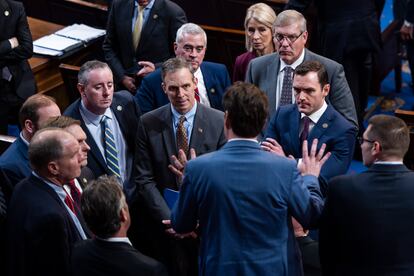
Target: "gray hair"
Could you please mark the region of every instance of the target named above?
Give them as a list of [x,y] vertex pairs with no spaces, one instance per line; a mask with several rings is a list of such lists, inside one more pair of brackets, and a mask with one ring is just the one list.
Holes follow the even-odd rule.
[[161,70],[162,76],[162,78],[163,82],[167,73],[171,73],[175,72],[180,69],[185,68],[186,68],[190,71],[194,78],[193,71],[194,71],[190,63],[185,60],[185,59],[178,57],[174,58],[171,58],[166,61],[162,64]]
[[204,39],[205,45],[206,48],[207,44],[207,36],[205,32],[200,26],[193,23],[185,23],[187,24],[183,24],[177,31],[176,38],[176,42],[177,44],[181,42],[184,38],[185,33],[186,34],[195,35],[202,35]]
[[81,67],[78,73],[78,83],[83,84],[81,85],[86,85],[88,84],[88,80],[89,74],[90,72],[96,69],[101,69],[108,68],[110,71],[108,64],[97,60],[92,60],[84,63]]
[[307,30],[307,26],[305,17],[300,13],[294,10],[286,10],[280,13],[279,13],[274,23],[273,28],[277,27],[281,27],[288,26],[294,24],[298,24],[301,32],[305,32]]

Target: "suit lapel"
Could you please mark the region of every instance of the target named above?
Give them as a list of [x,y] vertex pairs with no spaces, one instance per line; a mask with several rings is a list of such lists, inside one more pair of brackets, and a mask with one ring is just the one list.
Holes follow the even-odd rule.
[[270,112],[272,115],[276,110],[276,102],[277,84],[280,65],[280,59],[279,55],[276,55],[276,57],[268,66],[266,75],[268,80],[275,80],[273,81],[269,81],[269,85],[270,85],[269,89],[264,89],[264,91],[269,91],[271,92],[267,95],[269,100]]
[[172,116],[170,108],[170,105],[166,105],[163,111],[162,119],[163,123],[162,136],[164,145],[168,158],[172,156],[177,154],[177,149],[175,139],[173,135],[174,133],[173,129]]
[[107,168],[106,163],[103,156],[102,155],[99,148],[96,143],[92,135],[89,131],[84,121],[81,116],[80,111],[80,105],[81,103],[79,98],[78,101],[75,107],[75,111],[74,118],[80,120],[81,122],[81,126],[85,133],[87,137],[86,141],[89,146],[90,146],[90,150],[88,154],[92,155],[98,162],[101,167],[109,174],[110,173]]
[[[153,0],[155,1],[151,10],[150,14],[149,14],[141,33],[141,38],[150,37],[150,35],[160,19],[159,12],[161,12],[162,11],[160,6],[161,4],[159,0]],[[144,48],[144,47],[146,40],[144,39],[140,39],[137,49],[141,49]]]
[[329,128],[333,113],[331,107],[328,105],[327,109],[325,111],[322,115],[317,124],[312,128],[311,132],[310,132],[307,140],[309,145],[312,143],[313,139],[319,139],[326,131]]
[[191,137],[189,145],[189,148],[194,148],[197,155],[199,152],[200,147],[201,149],[201,144],[205,141],[204,136],[205,129],[203,128],[206,126],[206,122],[204,116],[204,107],[200,104],[198,104],[194,120],[194,122],[192,130]]
[[214,83],[210,76],[214,75],[210,72],[210,71],[207,66],[203,65],[203,62],[200,67],[200,69],[202,73],[205,86],[210,103],[211,103],[211,90],[214,89],[213,86]]
[[289,119],[289,126],[290,124],[289,130],[290,138],[292,142],[288,144],[294,145],[293,146],[291,150],[294,153],[291,155],[297,156],[301,156],[302,151],[301,148],[301,144],[299,136],[300,124],[300,114],[296,106],[296,104],[293,108],[293,112],[288,112],[288,114],[292,114],[291,115]]

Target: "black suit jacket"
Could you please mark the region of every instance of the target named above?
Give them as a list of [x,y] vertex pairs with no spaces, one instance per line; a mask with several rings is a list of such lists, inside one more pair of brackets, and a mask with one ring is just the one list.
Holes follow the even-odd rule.
[[[136,133],[138,122],[141,112],[132,95],[127,91],[119,91],[114,93],[111,109],[115,115],[120,127],[127,145],[129,152],[135,152]],[[79,110],[81,102],[81,100],[79,99],[73,103],[65,110],[64,115],[68,116],[81,121],[81,126],[87,136],[87,142],[91,149],[88,153],[88,163],[87,167],[91,169],[95,177],[98,177],[104,174],[110,175],[112,174],[107,167],[106,162],[99,149],[94,139],[85,124]],[[130,176],[127,178],[132,180],[123,188],[129,200],[134,193],[135,188],[133,183],[132,172]]]
[[168,275],[164,266],[157,261],[142,254],[127,243],[123,242],[110,242],[98,239],[93,239],[80,242],[76,244],[73,250],[73,254],[71,260],[72,276],[82,276],[87,275],[91,276],[95,275],[104,276],[116,276],[121,275],[125,276],[146,275],[150,275],[159,276]]
[[128,73],[130,74],[138,72],[138,67],[137,62],[142,60],[149,61],[156,63],[162,62],[169,58],[174,56],[173,46],[178,28],[188,21],[184,12],[177,4],[169,0],[155,0],[154,4],[141,33],[141,38],[137,49],[133,49],[132,36],[132,22],[135,0],[115,0],[111,7],[107,25],[107,33],[103,45],[103,49],[105,57],[113,72],[117,81],[119,81]]
[[[152,217],[159,223],[164,219],[170,219],[170,211],[162,195],[164,189],[167,188],[178,190],[179,188],[175,175],[167,168],[170,163],[170,157],[177,154],[177,149],[174,134],[172,119],[171,105],[169,104],[145,114],[141,117],[137,136],[136,161],[136,184],[139,192]],[[214,151],[223,146],[225,142],[224,129],[224,117],[223,112],[198,104],[193,126],[191,138],[189,146],[195,149],[197,156]]]
[[322,268],[325,275],[414,275],[414,256],[412,252],[414,245],[414,240],[412,236],[414,232],[414,173],[402,165],[388,165],[374,164],[367,171],[360,174],[343,176],[332,179],[329,184],[329,188],[320,228],[320,253]]
[[[10,204],[7,221],[7,237],[8,267],[9,275],[69,275],[69,260],[72,247],[74,243],[82,239],[63,203],[54,190],[41,180],[33,175],[31,175],[17,185],[13,193]],[[87,229],[81,216],[79,219],[87,234]]]
[[[17,95],[23,99],[25,99],[35,92],[36,88],[33,74],[27,61],[32,56],[33,52],[32,37],[29,28],[23,4],[22,3],[8,0],[0,0],[0,79],[2,69],[5,65],[8,67],[13,77],[14,89]],[[19,43],[18,47],[12,49],[8,39],[13,37],[16,37]]]

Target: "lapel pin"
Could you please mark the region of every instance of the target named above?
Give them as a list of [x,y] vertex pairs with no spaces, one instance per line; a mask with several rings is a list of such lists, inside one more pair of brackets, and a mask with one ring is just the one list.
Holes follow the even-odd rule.
[[118,111],[122,111],[122,109],[123,109],[121,105],[118,105],[117,108]]
[[158,14],[154,14],[153,17],[153,19],[157,19],[158,18]]
[[87,183],[87,179],[86,178],[82,178],[83,183],[87,184],[85,183]]
[[198,132],[203,133],[203,129],[202,128],[198,128]]
[[10,12],[9,14],[9,11],[5,10],[7,11],[4,11],[4,14],[6,17],[9,16]]
[[210,91],[213,95],[215,93],[215,89],[213,88],[211,88]]
[[324,129],[328,128],[328,124],[327,123],[323,123],[322,126]]

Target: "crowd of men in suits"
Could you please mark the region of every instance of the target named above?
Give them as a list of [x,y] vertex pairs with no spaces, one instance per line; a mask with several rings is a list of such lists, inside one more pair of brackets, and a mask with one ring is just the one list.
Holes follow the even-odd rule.
[[[200,26],[188,22],[182,9],[169,0],[114,0],[111,7],[104,47],[107,63],[95,60],[83,63],[78,74],[79,99],[61,113],[53,98],[38,94],[28,97],[20,109],[21,134],[0,158],[0,267],[8,275],[304,275],[304,264],[313,259],[319,265],[317,230],[309,241],[315,246],[309,253],[301,242],[311,229],[319,229],[321,273],[325,275],[413,275],[414,259],[410,253],[414,225],[409,218],[414,214],[412,200],[414,175],[402,162],[410,141],[408,127],[398,118],[382,115],[372,117],[360,140],[363,162],[370,169],[362,174],[346,176],[352,158],[359,124],[352,95],[341,64],[305,49],[307,34],[305,17],[297,11],[287,9],[278,15],[273,27],[276,52],[251,60],[245,82],[231,83],[225,65],[204,61],[208,37]],[[179,192],[177,202],[171,206],[163,195],[167,189]],[[115,91],[115,86],[127,89]]]

